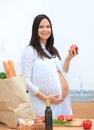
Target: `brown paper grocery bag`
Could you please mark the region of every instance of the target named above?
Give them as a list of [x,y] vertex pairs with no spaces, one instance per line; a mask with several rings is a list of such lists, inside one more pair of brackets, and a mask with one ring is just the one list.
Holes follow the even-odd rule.
[[33,113],[32,107],[27,95],[26,90],[26,84],[25,79],[23,75],[19,76],[16,76],[12,78],[0,79],[0,122],[4,123],[8,126],[12,128],[15,128],[16,127],[16,123],[19,118],[28,119],[30,119],[35,118],[34,111]]

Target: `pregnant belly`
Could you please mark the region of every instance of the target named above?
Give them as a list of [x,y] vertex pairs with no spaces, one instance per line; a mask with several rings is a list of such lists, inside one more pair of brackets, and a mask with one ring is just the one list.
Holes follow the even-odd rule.
[[62,96],[64,99],[67,95],[69,90],[69,88],[68,84],[66,80],[60,72],[58,72],[58,74],[61,86],[62,90]]

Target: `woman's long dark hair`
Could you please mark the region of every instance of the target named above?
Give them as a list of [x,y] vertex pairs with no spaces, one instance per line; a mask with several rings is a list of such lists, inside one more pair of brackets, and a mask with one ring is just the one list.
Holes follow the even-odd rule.
[[49,21],[51,29],[51,34],[49,38],[47,39],[46,48],[52,56],[58,56],[59,58],[60,59],[61,59],[57,49],[54,47],[54,38],[53,34],[52,25],[50,19],[48,18],[49,17],[43,14],[39,14],[41,15],[37,15],[34,20],[32,27],[32,34],[29,45],[34,47],[39,55],[40,55],[41,58],[45,57],[50,58],[52,58],[46,54],[43,50],[40,44],[38,33],[39,23],[40,25],[41,20],[45,19],[45,18]]

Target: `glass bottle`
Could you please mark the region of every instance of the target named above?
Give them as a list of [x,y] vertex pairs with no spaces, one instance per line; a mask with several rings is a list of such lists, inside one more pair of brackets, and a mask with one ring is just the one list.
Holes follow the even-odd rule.
[[45,130],[53,130],[53,126],[52,115],[52,110],[50,106],[50,101],[48,99],[46,103],[45,116]]

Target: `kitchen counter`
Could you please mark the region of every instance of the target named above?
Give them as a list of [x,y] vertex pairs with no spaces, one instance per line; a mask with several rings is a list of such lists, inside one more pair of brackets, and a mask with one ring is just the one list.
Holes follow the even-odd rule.
[[89,118],[94,119],[94,102],[72,102],[72,106],[74,118],[85,119],[91,119]]
[[[76,126],[71,127],[67,127],[64,126],[60,127],[54,127],[53,130],[63,130],[61,129],[66,130],[83,130],[83,127],[82,126],[78,126],[74,127]],[[4,125],[0,124],[0,130],[14,130],[16,129],[11,129],[7,127]],[[89,130],[94,130],[94,120],[90,119],[92,120],[92,128]],[[83,119],[75,119],[79,122],[80,121],[81,123]]]

